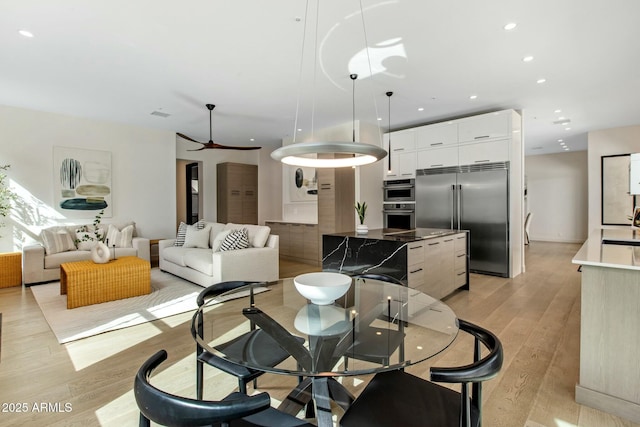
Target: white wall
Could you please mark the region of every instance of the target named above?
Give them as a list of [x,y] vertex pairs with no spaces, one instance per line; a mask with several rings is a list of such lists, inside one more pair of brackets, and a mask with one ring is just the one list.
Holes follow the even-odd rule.
[[94,213],[89,212],[85,220],[72,218],[54,206],[53,182],[55,178],[53,167],[53,146],[59,146],[111,151],[112,171],[112,192],[113,218],[105,218],[105,222],[135,221],[140,235],[152,238],[168,237],[175,234],[175,139],[173,132],[148,129],[119,124],[4,106],[0,106],[0,164],[11,164],[9,176],[12,186],[20,195],[19,206],[13,210],[9,226],[1,230],[0,250],[20,250],[23,241],[38,234],[42,227],[57,223],[83,223],[92,221]]
[[528,193],[526,203],[528,211],[532,213],[532,219],[530,229],[530,240],[569,242],[582,243],[587,237],[587,202],[588,198],[587,175],[587,151],[531,156],[525,157],[525,170]]
[[[601,157],[610,155],[621,154],[627,154],[640,152],[640,126],[630,126],[626,127],[601,130],[588,133],[588,183],[589,187],[588,210],[588,226],[589,232],[601,228],[622,228],[614,226],[601,226]],[[633,214],[630,210],[629,215]]]

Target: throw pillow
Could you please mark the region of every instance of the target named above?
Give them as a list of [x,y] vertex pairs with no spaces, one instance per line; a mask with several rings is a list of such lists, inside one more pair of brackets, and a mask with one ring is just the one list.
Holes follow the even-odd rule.
[[52,227],[47,229],[42,230],[40,234],[45,249],[46,255],[49,255],[57,253],[76,250],[76,246],[72,237],[64,227]]
[[[174,246],[183,246],[185,241],[186,232],[188,225],[182,221],[179,225],[175,241],[174,242]],[[193,225],[198,229],[204,229],[206,224],[202,219]]]
[[199,229],[195,226],[186,226],[185,240],[183,246],[183,247],[188,248],[197,248],[208,249],[209,235],[209,227],[205,227],[204,229]]
[[106,238],[106,243],[108,247],[112,247],[115,245],[116,248],[132,248],[132,240],[134,228],[133,225],[126,226],[122,230],[118,230],[114,225],[109,225]]
[[222,243],[232,230],[224,230],[217,233],[212,242],[212,252],[216,252],[220,251],[220,248]]
[[226,236],[222,243],[220,247],[220,251],[236,250],[248,248],[249,246],[248,232],[246,228],[231,231],[228,236]]

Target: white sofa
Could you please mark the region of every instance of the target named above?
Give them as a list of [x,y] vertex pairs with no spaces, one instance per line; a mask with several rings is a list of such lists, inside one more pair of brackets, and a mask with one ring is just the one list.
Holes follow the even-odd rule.
[[[162,271],[168,272],[204,287],[212,285],[220,282],[237,280],[270,282],[279,280],[279,236],[270,234],[270,228],[266,226],[235,224],[230,223],[224,224],[206,221],[200,221],[209,231],[208,247],[194,247],[174,246],[176,239],[160,240],[159,245],[159,266]],[[243,249],[221,251],[217,248],[220,238],[229,230],[233,230],[247,228],[250,247]]]
[[[51,254],[47,254],[44,245],[42,241],[35,241],[24,246],[22,250],[22,265],[23,283],[27,286],[38,283],[59,280],[60,278],[60,263],[88,260],[92,258],[89,250],[79,250],[75,248],[71,250]],[[133,237],[131,241],[132,247],[115,248],[115,256],[135,256],[150,261],[150,250],[149,239],[136,236],[135,223],[127,223],[125,224],[113,224],[116,228],[121,229],[128,225],[134,224]],[[74,240],[76,239],[76,230],[83,225],[67,225],[54,228],[65,229]],[[106,230],[109,224],[101,224],[100,227]]]

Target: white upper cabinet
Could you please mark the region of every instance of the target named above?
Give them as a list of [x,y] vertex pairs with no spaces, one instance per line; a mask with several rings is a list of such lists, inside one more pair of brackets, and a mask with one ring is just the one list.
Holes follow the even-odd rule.
[[458,142],[458,123],[448,122],[446,123],[417,127],[416,143],[416,147],[418,150],[425,149],[430,149],[441,148],[448,145],[455,144]]
[[[389,154],[389,158],[385,159],[386,163],[384,170],[384,179],[415,178],[416,162],[415,139],[416,132],[413,130],[393,132],[391,135],[391,148],[389,151],[389,134],[384,134],[384,145]],[[389,171],[389,161],[392,168]]]
[[[390,136],[391,140],[391,148],[390,153],[400,153],[404,152],[415,151],[416,147],[416,139],[415,139],[417,131],[414,129],[392,132],[391,132]],[[386,134],[387,138],[387,146],[388,148],[389,135],[390,134]]]
[[459,145],[459,165],[469,165],[486,163],[501,162],[509,161],[509,146],[510,140],[506,139],[493,141],[481,142],[471,144]]
[[490,113],[463,119],[458,122],[458,140],[460,143],[471,142],[479,142],[484,140],[504,138],[510,137],[511,111],[507,110],[494,113]]
[[418,151],[417,156],[417,169],[424,169],[455,166],[458,166],[459,162],[458,157],[458,145],[438,149],[424,150]]

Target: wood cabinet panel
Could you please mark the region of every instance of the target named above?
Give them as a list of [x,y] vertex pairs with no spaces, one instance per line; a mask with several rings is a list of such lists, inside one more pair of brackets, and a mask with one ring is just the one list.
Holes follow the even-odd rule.
[[320,261],[319,252],[318,227],[316,224],[293,223],[274,221],[266,221],[265,224],[271,228],[271,233],[279,236],[279,254],[287,259],[318,265]]
[[217,164],[217,221],[223,223],[257,224],[258,186],[258,166],[254,165],[234,163],[226,163]]

